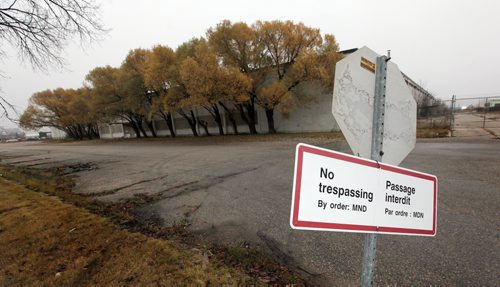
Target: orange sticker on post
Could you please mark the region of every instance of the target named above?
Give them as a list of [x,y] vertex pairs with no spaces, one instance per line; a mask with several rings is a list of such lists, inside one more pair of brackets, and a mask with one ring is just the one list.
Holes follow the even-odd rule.
[[363,57],[361,57],[360,66],[364,68],[373,73],[375,73],[375,71],[376,65],[370,61]]

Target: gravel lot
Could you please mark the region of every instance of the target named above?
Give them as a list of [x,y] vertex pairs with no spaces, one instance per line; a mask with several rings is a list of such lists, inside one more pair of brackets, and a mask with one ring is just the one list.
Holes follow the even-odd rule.
[[[232,244],[248,243],[270,253],[280,260],[299,268],[309,275],[313,283],[326,286],[358,285],[360,275],[363,235],[346,233],[299,231],[290,229],[289,224],[295,145],[300,141],[344,152],[350,152],[344,141],[325,138],[306,139],[290,138],[263,141],[250,137],[244,140],[227,138],[144,141],[135,140],[111,142],[94,141],[52,144],[31,142],[0,144],[0,156],[2,162],[37,167],[44,167],[88,163],[77,172],[75,192],[93,194],[101,200],[116,201],[131,198],[136,194],[142,193],[158,195],[158,200],[138,211],[142,217],[159,217],[167,225],[188,221],[193,232],[209,242]],[[439,181],[437,237],[425,237],[386,235],[379,236],[375,282],[381,285],[451,285],[498,286],[500,279],[500,141],[484,136],[461,138],[421,140],[401,166],[436,175]]]

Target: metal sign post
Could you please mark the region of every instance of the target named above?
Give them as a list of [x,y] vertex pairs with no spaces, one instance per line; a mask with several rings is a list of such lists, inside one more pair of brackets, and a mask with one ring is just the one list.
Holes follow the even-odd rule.
[[[390,55],[382,56],[365,46],[357,50],[338,62],[335,71],[335,81],[332,102],[332,112],[353,153],[361,158],[370,158],[368,166],[379,171],[378,179],[382,179],[387,185],[380,187],[370,181],[374,179],[367,174],[364,182],[355,183],[357,179],[349,177],[354,172],[344,173],[348,168],[336,162],[335,158],[343,158],[323,151],[314,152],[311,148],[302,147],[302,151],[296,159],[298,168],[305,164],[305,170],[326,170],[330,164],[328,171],[336,169],[337,177],[327,178],[321,173],[305,173],[303,179],[301,173],[297,178],[294,202],[299,206],[293,214],[291,225],[296,228],[320,230],[346,230],[345,224],[351,224],[352,232],[363,232],[370,233],[365,240],[361,281],[361,286],[372,286],[376,254],[376,234],[384,232],[386,225],[396,228],[395,218],[403,220],[399,227],[409,227],[408,223],[422,219],[421,214],[413,210],[417,204],[398,203],[387,197],[398,195],[380,191],[389,191],[388,186],[389,181],[384,173],[384,167],[388,165],[397,166],[413,150],[416,140],[416,103],[401,72],[395,63],[389,62]],[[339,186],[329,185],[325,181],[337,184],[341,182],[346,186],[352,185],[361,191],[361,185],[367,190],[375,190],[373,203],[362,202],[364,209],[363,213],[358,212],[360,203],[356,199],[342,198],[342,210],[338,210],[338,202],[331,203],[328,194],[335,192],[340,197]],[[433,221],[428,221],[429,235],[435,235],[435,220],[437,196],[437,180],[435,176],[425,175],[428,185],[419,189],[419,196],[429,195],[425,205],[434,209],[426,211],[434,214]],[[391,208],[408,208],[400,219],[400,212],[392,213]],[[307,204],[304,209],[300,209],[300,203]],[[332,204],[331,210],[327,210],[327,203]],[[319,185],[320,190],[314,190],[314,185]],[[387,208],[380,210],[381,206],[387,204]],[[309,196],[300,197],[301,192]],[[375,187],[369,188],[370,183]],[[361,223],[366,223],[362,228]]]
[[[375,84],[374,102],[373,123],[371,149],[371,159],[380,162],[382,161],[383,153],[384,123],[386,90],[387,62],[391,59],[385,56],[377,57],[376,65]],[[361,286],[372,286],[376,255],[376,248],[377,234],[367,234],[365,238],[363,257],[363,262],[361,282]]]

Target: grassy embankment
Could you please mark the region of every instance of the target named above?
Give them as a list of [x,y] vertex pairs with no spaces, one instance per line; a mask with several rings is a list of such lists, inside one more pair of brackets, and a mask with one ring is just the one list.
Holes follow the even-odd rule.
[[71,192],[72,182],[70,178],[58,176],[56,170],[40,170],[0,165],[0,254],[0,286],[44,285],[49,286],[87,285],[98,286],[134,285],[198,285],[253,285],[303,283],[299,277],[284,266],[274,263],[253,250],[240,247],[218,247],[206,248],[178,238],[190,238],[184,227],[139,226],[130,211],[135,204],[126,202],[115,205],[108,205]]

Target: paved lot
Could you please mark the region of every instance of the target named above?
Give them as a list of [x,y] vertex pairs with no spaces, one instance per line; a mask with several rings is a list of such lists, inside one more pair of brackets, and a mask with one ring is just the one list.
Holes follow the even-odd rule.
[[500,138],[500,113],[496,112],[494,113],[489,113],[485,115],[481,113],[459,113],[455,114],[455,129],[453,135],[456,137],[463,137],[486,138],[491,138],[492,135]]
[[[358,285],[361,262],[363,235],[344,233],[296,231],[289,228],[289,220],[292,186],[294,147],[298,140],[269,141],[265,142],[221,140],[212,143],[208,140],[183,139],[172,141],[126,141],[109,143],[91,142],[58,144],[30,143],[0,144],[0,158],[5,162],[41,167],[75,163],[91,163],[89,170],[79,172],[75,192],[94,193],[102,200],[115,201],[129,198],[138,193],[161,194],[161,199],[139,211],[142,216],[159,216],[167,225],[188,219],[192,231],[209,241],[233,244],[247,242],[273,254],[276,258],[303,269],[320,285]],[[376,280],[378,284],[417,285],[498,285],[500,275],[500,141],[486,136],[478,138],[470,137],[419,141],[415,149],[401,166],[437,175],[439,182],[438,211],[438,232],[435,238],[387,235],[379,236]],[[304,141],[348,153],[346,142],[327,140]]]

